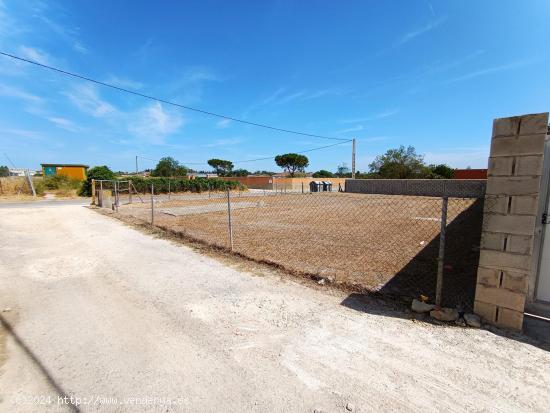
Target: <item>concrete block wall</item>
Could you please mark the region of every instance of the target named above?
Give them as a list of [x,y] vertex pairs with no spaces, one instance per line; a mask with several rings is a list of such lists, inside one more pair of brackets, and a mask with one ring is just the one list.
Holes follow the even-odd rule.
[[475,301],[475,311],[486,322],[502,327],[519,330],[523,323],[523,313],[531,275],[533,258],[533,245],[538,208],[545,143],[548,130],[548,113],[542,113],[494,120],[489,163],[482,237]]

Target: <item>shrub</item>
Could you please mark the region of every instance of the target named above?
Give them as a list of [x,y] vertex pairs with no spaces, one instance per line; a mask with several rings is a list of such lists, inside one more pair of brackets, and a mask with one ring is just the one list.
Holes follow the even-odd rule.
[[312,175],[312,177],[317,178],[329,178],[334,177],[334,174],[329,171],[325,170],[319,170]]
[[110,180],[115,179],[115,174],[106,166],[97,166],[88,170],[87,175],[87,179],[83,184],[79,192],[79,195],[84,196],[91,196],[91,183],[92,179],[99,180]]
[[226,181],[213,178],[198,178],[191,180],[187,179],[183,179],[156,177],[145,178],[141,177],[132,177],[131,180],[136,191],[140,193],[150,193],[151,185],[153,183],[155,193],[168,193],[169,191],[174,192],[196,192],[198,193],[210,190],[215,191],[220,191],[228,189],[236,190],[245,188],[243,185],[235,181]]
[[81,188],[82,182],[81,180],[75,179],[60,175],[50,176],[44,178],[43,183],[45,189],[50,190],[77,190]]

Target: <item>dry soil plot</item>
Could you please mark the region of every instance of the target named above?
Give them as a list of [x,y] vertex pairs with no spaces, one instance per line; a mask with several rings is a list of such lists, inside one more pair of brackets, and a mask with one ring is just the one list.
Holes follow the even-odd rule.
[[[252,259],[276,264],[294,272],[331,277],[336,281],[358,285],[371,290],[392,289],[397,293],[410,289],[409,293],[430,292],[435,274],[440,225],[441,203],[440,198],[330,193],[314,194],[293,194],[264,196],[248,195],[232,198],[233,251]],[[202,198],[159,202],[155,204],[155,225],[169,229],[203,242],[225,248],[229,247],[227,199],[222,198],[208,199]],[[450,231],[449,245],[460,243],[459,249],[471,251],[473,246],[464,244],[465,234],[469,232],[467,216],[475,202],[471,200],[451,199],[449,203],[448,223],[450,229],[454,222],[460,222],[461,231]],[[145,220],[150,220],[151,214],[150,203],[121,206],[120,214],[129,215]],[[469,270],[465,258],[456,259],[453,250],[448,259],[456,262],[462,272]]]

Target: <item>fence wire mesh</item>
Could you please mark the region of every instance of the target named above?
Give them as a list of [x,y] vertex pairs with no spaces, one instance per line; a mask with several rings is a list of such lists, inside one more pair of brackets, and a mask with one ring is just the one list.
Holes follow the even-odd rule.
[[[128,192],[118,194],[118,214],[136,219],[205,244],[229,250],[256,261],[275,265],[288,271],[364,290],[397,296],[416,297],[422,294],[435,301],[439,254],[443,198],[422,196],[380,195],[333,192],[258,191],[208,191],[200,193],[166,194],[133,194],[133,203]],[[480,241],[483,219],[484,203],[497,200],[480,198],[448,198],[443,265],[441,305],[472,310],[475,290]]]

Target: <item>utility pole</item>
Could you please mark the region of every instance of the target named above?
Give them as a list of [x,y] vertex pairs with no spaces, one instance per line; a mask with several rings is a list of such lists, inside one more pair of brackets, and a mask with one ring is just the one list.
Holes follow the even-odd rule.
[[138,167],[138,157],[137,154],[135,158],[136,170],[136,176],[139,172]]
[[357,139],[353,138],[352,143],[352,179],[355,179],[356,169],[356,140]]

